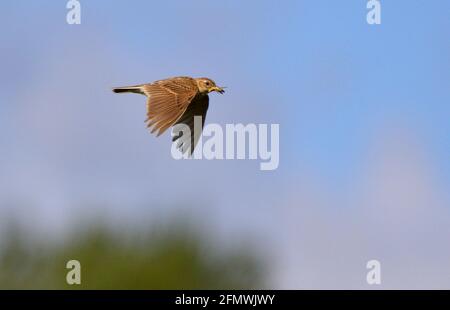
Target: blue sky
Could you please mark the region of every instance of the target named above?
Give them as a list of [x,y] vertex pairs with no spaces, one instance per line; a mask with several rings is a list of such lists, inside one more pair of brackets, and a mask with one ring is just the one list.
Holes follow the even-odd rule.
[[[434,192],[420,206],[432,205],[436,199],[439,206],[431,214],[437,218],[449,215],[448,190],[450,183],[450,32],[450,3],[446,1],[382,1],[382,24],[373,27],[366,23],[366,1],[82,1],[82,25],[65,24],[66,1],[56,1],[11,1],[0,5],[4,26],[1,31],[0,120],[0,170],[0,208],[8,212],[11,201],[25,201],[37,205],[33,211],[42,227],[63,227],[73,214],[89,212],[137,220],[143,214],[177,212],[177,205],[187,203],[183,208],[188,214],[201,214],[214,232],[229,240],[243,232],[284,245],[280,250],[283,259],[295,261],[298,257],[288,250],[302,238],[279,231],[298,216],[311,215],[304,207],[297,210],[293,206],[311,200],[312,224],[334,215],[337,230],[350,219],[359,222],[358,204],[371,205],[362,196],[378,190],[378,169],[381,180],[388,179],[392,163],[406,163],[391,177],[409,183],[410,172],[419,185],[394,188],[401,205],[408,192]],[[170,157],[169,136],[157,139],[146,132],[144,98],[137,96],[117,96],[109,91],[114,86],[148,82],[176,75],[208,76],[229,88],[225,96],[212,96],[207,122],[221,123],[280,123],[280,167],[275,172],[261,172],[254,161],[173,161]],[[300,283],[279,274],[277,282],[282,287],[307,287],[307,279]],[[80,211],[74,204],[86,202],[118,205]],[[379,218],[380,224],[393,222],[388,212]],[[376,239],[382,249],[388,238],[381,234]],[[312,225],[304,234],[321,235]],[[26,219],[30,210],[19,209],[18,215]],[[430,239],[445,241],[444,237],[429,235]],[[399,287],[403,283],[400,277],[391,287]],[[340,286],[324,280],[326,287]],[[391,193],[388,189],[384,194],[388,202]],[[343,283],[346,287],[359,286],[353,283]],[[424,261],[436,259],[431,253]],[[432,180],[422,185],[421,179]],[[319,203],[322,198],[333,201]],[[123,205],[133,206],[124,211]]]

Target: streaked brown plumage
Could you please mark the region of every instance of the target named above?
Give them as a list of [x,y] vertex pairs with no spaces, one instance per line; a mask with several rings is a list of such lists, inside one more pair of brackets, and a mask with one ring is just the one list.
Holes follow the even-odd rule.
[[141,94],[148,97],[147,104],[147,127],[151,129],[151,133],[156,133],[158,137],[169,128],[178,124],[184,124],[188,125],[191,131],[191,136],[188,140],[181,135],[173,137],[173,141],[177,141],[177,146],[183,153],[188,150],[192,153],[199,138],[199,133],[194,137],[194,116],[202,116],[202,129],[209,104],[209,93],[215,91],[220,93],[224,92],[223,88],[217,87],[214,81],[208,78],[175,77],[170,79],[159,80],[152,83],[125,87],[119,87],[112,89],[116,93],[124,93],[128,92]]

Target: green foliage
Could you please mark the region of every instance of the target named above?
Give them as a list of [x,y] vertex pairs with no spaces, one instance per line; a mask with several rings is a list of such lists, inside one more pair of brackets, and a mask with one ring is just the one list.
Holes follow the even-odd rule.
[[[120,233],[102,226],[76,233],[62,242],[33,242],[17,229],[11,230],[2,238],[3,246],[0,251],[0,288],[5,289],[240,289],[261,288],[261,270],[260,263],[248,248],[220,248],[210,240],[205,240],[201,235],[182,225],[175,226],[171,225],[170,229],[159,231],[132,232],[128,230]],[[81,263],[81,285],[67,285],[66,280],[66,263],[73,258]]]

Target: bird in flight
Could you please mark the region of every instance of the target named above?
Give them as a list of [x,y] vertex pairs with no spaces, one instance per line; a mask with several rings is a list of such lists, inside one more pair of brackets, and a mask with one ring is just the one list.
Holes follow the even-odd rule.
[[[201,134],[209,104],[209,98],[208,94],[212,92],[224,93],[223,87],[218,87],[213,80],[206,78],[178,77],[174,77],[150,83],[132,86],[120,87],[113,88],[113,92],[118,93],[135,93],[147,96],[147,127],[151,129],[151,133],[156,133],[157,137],[170,128],[182,124],[189,127],[190,131],[190,137],[184,135],[184,131],[179,131],[179,134],[174,136],[172,141],[177,143],[177,147],[183,154],[187,151],[192,154]],[[194,132],[194,118],[201,117],[201,128],[200,132]]]

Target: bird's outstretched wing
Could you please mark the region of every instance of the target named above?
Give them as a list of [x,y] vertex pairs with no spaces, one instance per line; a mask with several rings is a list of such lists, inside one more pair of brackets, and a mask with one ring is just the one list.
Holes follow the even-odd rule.
[[187,77],[177,77],[169,79],[162,80],[149,84],[142,85],[142,92],[148,97],[147,106],[147,127],[150,128],[152,133],[156,132],[158,136],[170,127],[174,125],[186,111],[197,94],[198,92],[197,82],[193,78]]
[[[209,104],[209,99],[208,95],[204,95],[195,97],[184,113],[176,123],[174,126],[174,131],[179,133],[173,137],[172,141],[177,143],[177,147],[183,154],[188,151],[191,156],[193,152],[202,132]],[[180,125],[187,125],[190,130],[190,136],[184,134],[184,132],[178,127],[176,127]],[[195,128],[195,124],[194,120],[199,117],[201,117],[201,128]]]

